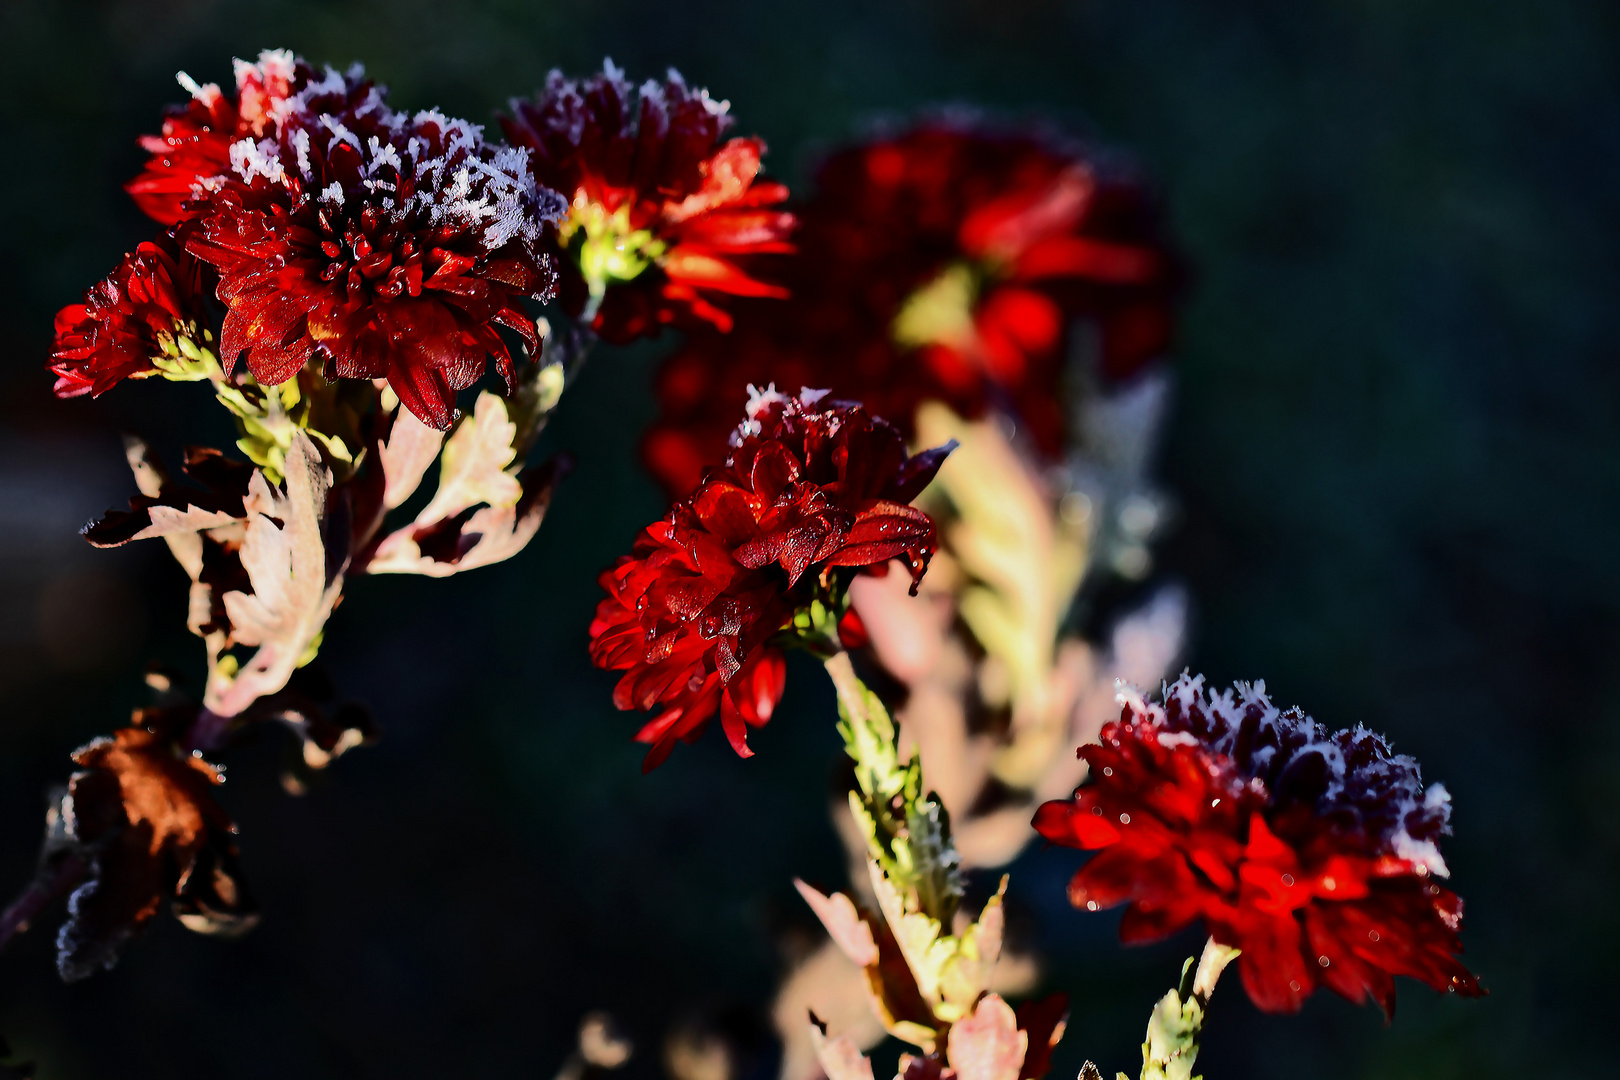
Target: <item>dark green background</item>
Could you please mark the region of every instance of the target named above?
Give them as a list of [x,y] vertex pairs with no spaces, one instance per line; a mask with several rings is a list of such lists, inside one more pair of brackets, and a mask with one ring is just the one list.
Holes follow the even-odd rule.
[[[1257,677],[1334,727],[1361,722],[1386,731],[1453,791],[1457,833],[1446,852],[1468,906],[1467,955],[1493,992],[1482,1002],[1447,1000],[1405,983],[1395,1025],[1319,993],[1298,1018],[1263,1018],[1232,988],[1220,994],[1201,1066],[1208,1077],[1589,1077],[1605,1067],[1617,950],[1616,657],[1620,275],[1620,8],[1603,0],[952,1],[946,2],[467,4],[410,0],[333,4],[148,2],[8,5],[0,16],[0,207],[0,388],[0,892],[22,886],[32,864],[45,785],[67,775],[66,753],[140,703],[139,666],[152,657],[197,671],[199,647],[183,633],[184,581],[159,548],[92,553],[73,534],[80,521],[127,496],[116,431],[136,427],[167,445],[224,434],[200,387],[125,385],[99,402],[53,403],[43,366],[52,316],[148,231],[117,187],[140,163],[133,136],[153,130],[177,70],[228,83],[230,57],[286,45],[317,61],[363,60],[403,108],[436,105],[480,120],[558,65],[583,73],[609,54],[638,79],[675,63],[773,144],[773,169],[796,180],[815,148],[883,115],[949,101],[1046,114],[1132,151],[1159,182],[1196,275],[1176,356],[1181,388],[1163,469],[1183,508],[1166,560],[1197,600],[1193,664],[1217,680]],[[664,344],[597,355],[548,440],[582,459],[536,544],[510,564],[447,582],[403,579],[355,582],[323,654],[344,693],[370,701],[387,733],[298,800],[278,788],[279,737],[234,753],[226,792],[266,922],[239,943],[199,939],[165,917],[115,972],[68,988],[56,982],[44,926],[0,958],[0,1033],[56,1078],[551,1076],[586,1008],[614,1009],[646,1048],[681,1016],[767,1001],[781,967],[776,940],[806,920],[787,883],[794,873],[834,883],[841,861],[823,810],[836,746],[820,674],[794,667],[789,704],[742,763],[713,737],[648,778],[583,649],[596,573],[662,505],[634,462],[633,439],[651,414],[646,375]],[[1069,912],[1060,893],[1073,853],[1031,852],[1013,868],[1018,922],[1048,956],[1047,983],[1076,997],[1057,1076],[1072,1076],[1082,1055],[1134,1072],[1145,1013],[1198,939],[1126,952],[1113,943],[1114,919]],[[632,1070],[654,1076],[657,1054],[643,1051]]]

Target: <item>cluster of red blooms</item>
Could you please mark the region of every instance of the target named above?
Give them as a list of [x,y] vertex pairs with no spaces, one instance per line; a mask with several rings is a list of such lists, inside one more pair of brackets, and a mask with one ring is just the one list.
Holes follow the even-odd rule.
[[558,237],[575,255],[562,257],[561,301],[569,314],[578,316],[592,297],[598,302],[591,326],[604,340],[621,343],[671,324],[730,329],[731,317],[708,296],[783,297],[786,290],[751,276],[744,266],[751,255],[786,252],[794,217],[778,207],[789,195],[783,184],[756,181],[766,145],[756,137],[721,138],[733,122],[727,104],[689,87],[673,69],[662,83],[648,79],[634,99],[622,72],[609,61],[602,72],[579,81],[551,71],[544,89],[532,101],[514,100],[502,125],[512,144],[528,149],[534,176],[569,199],[569,212]]
[[784,689],[785,663],[777,638],[814,599],[837,606],[840,568],[876,567],[904,557],[916,584],[936,547],[935,527],[924,513],[908,505],[933,478],[950,446],[908,456],[900,432],[859,405],[823,401],[819,391],[788,397],[772,390],[753,395],[724,467],[710,470],[699,488],[641,534],[631,552],[599,579],[609,595],[599,603],[591,628],[591,656],[598,667],[624,672],[613,694],[618,708],[657,711],[635,738],[652,745],[643,768],[653,769],[668,756],[676,740],[692,741],[717,711],[733,749],[748,757],[747,728],[767,723]]
[[1156,210],[1142,186],[1113,176],[1082,155],[1057,149],[1048,140],[954,121],[934,121],[834,153],[819,169],[813,193],[797,210],[796,255],[774,261],[772,273],[792,294],[781,302],[740,301],[731,334],[695,333],[659,374],[660,421],[643,445],[647,464],[672,492],[686,492],[721,448],[730,418],[718,406],[751,382],[822,385],[866,404],[908,430],[918,402],[938,398],[971,418],[993,407],[1015,416],[1038,451],[1060,456],[1068,423],[1057,394],[1070,328],[1085,319],[1096,329],[1103,375],[1125,379],[1166,349],[1178,272],[1161,235]]
[[1295,1012],[1319,983],[1358,1003],[1370,995],[1388,1016],[1394,1009],[1393,976],[1404,975],[1471,997],[1485,992],[1457,958],[1463,901],[1434,880],[1447,872],[1436,843],[1449,829],[1449,796],[1439,784],[1423,789],[1416,761],[1393,753],[1383,739],[1362,727],[1331,734],[1295,708],[1282,713],[1265,697],[1263,684],[1206,696],[1202,679],[1184,675],[1166,690],[1163,706],[1128,700],[1120,720],[1103,728],[1101,744],[1080,749],[1090,773],[1071,801],[1046,803],[1034,819],[1037,830],[1053,843],[1099,851],[1070,882],[1070,901],[1091,911],[1128,902],[1120,933],[1125,941],[1155,941],[1201,918],[1218,942],[1242,949],[1240,971],[1251,1000],[1269,1012]]
[[54,391],[62,398],[103,394],[122,379],[156,374],[152,356],[165,352],[167,342],[196,337],[203,312],[202,266],[166,234],[126,255],[110,275],[87,291],[84,303],[65,306],[56,314],[51,370],[58,376]]
[[398,114],[360,70],[319,72],[285,52],[265,52],[257,64],[237,63],[235,96],[207,84],[141,143],[152,157],[127,189],[141,208],[169,230],[59,315],[53,367],[59,396],[104,392],[123,378],[149,375],[175,339],[213,340],[197,326],[210,291],[227,307],[218,347],[227,372],[243,357],[260,384],[280,384],[316,357],[331,378],[386,379],[403,403],[424,422],[442,429],[453,419],[455,393],[479,379],[490,356],[511,385],[514,360],[497,327],[510,328],[535,351],[541,342],[519,299],[551,300],[561,264],[567,307],[578,315],[590,286],[606,289],[593,323],[600,335],[619,342],[689,315],[723,327],[729,320],[705,294],[776,296],[782,291],[746,275],[736,261],[758,251],[783,251],[792,216],[769,208],[787,197],[781,184],[754,183],[764,145],[757,139],[720,140],[730,121],[725,105],[687,87],[677,74],[642,88],[636,111],[622,76],[613,68],[580,84],[553,72],[543,93],[504,122],[516,145],[488,143],[477,125],[432,111]]

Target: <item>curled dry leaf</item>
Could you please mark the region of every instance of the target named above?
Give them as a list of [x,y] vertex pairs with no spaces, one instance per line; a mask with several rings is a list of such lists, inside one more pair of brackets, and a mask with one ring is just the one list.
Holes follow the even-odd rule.
[[388,510],[404,504],[418,488],[427,469],[439,455],[445,437],[443,432],[420,421],[410,410],[400,407],[396,411],[388,438],[378,445],[378,455],[386,479],[383,503]]
[[283,688],[295,669],[312,654],[341,590],[347,543],[335,544],[337,559],[329,559],[324,522],[331,476],[310,438],[298,431],[286,456],[286,492],[275,490],[257,470],[250,483],[246,505],[249,515],[239,557],[253,591],[227,591],[222,597],[233,643],[257,648],[234,678],[217,669],[211,676],[206,706],[221,716],[236,716],[255,700]]
[[1018,1029],[1015,1013],[998,994],[987,994],[979,1002],[973,1013],[952,1025],[947,1041],[947,1061],[960,1080],[1019,1080],[1029,1041],[1027,1033]]
[[835,893],[830,896],[821,893],[798,878],[794,883],[800,894],[819,918],[831,938],[852,961],[863,967],[874,965],[879,961],[879,953],[870,928],[860,915],[851,899],[842,893]]
[[[224,933],[247,928],[254,920],[252,903],[235,874],[234,827],[211,793],[221,780],[218,770],[198,757],[179,757],[165,738],[146,727],[127,727],[77,750],[72,757],[84,769],[74,775],[62,805],[68,840],[89,856],[89,874],[68,899],[69,916],[58,934],[58,967],[64,979],[77,979],[114,964],[123,945],[157,913],[165,896],[174,898],[176,913],[193,929]],[[137,722],[155,717],[136,713]]]
[[522,433],[508,415],[506,401],[486,391],[479,398],[472,416],[463,419],[445,443],[440,458],[439,486],[433,498],[412,523],[383,538],[364,561],[365,573],[414,573],[438,578],[505,560],[520,551],[540,528],[554,487],[569,465],[563,458],[521,471],[513,464]]
[[817,1059],[829,1080],[873,1080],[873,1072],[870,1060],[862,1054],[858,1046],[845,1035],[829,1039],[826,1034],[826,1025],[818,1020],[815,1014],[811,1012],[809,1028],[810,1039]]
[[[110,510],[99,519],[86,525],[80,534],[95,547],[116,547],[135,540],[192,533],[230,525],[246,517],[244,503],[253,467],[225,458],[219,451],[204,447],[191,447],[186,450],[183,471],[194,486],[177,485],[166,476],[143,441],[132,437],[125,439],[126,454],[141,493],[131,498],[128,511]],[[189,561],[180,557],[183,567]]]

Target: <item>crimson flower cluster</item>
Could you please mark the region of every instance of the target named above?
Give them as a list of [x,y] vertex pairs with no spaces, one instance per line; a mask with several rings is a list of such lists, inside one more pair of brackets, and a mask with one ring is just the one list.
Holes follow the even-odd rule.
[[1067,424],[1058,392],[1072,324],[1088,321],[1096,332],[1103,375],[1123,380],[1165,351],[1179,272],[1161,236],[1157,212],[1144,187],[1046,139],[956,120],[936,120],[835,152],[820,167],[811,197],[798,208],[797,253],[772,272],[792,293],[783,303],[738,303],[733,332],[696,334],[662,369],[659,386],[662,417],[643,447],[648,465],[672,491],[688,491],[723,439],[728,419],[715,405],[751,381],[827,385],[909,428],[918,402],[934,398],[973,418],[993,407],[1012,414],[1041,452],[1061,455]]
[[725,466],[710,471],[699,488],[641,534],[631,552],[599,578],[608,596],[599,603],[590,631],[592,660],[601,668],[624,672],[613,694],[617,708],[656,711],[636,740],[652,744],[643,769],[652,770],[668,756],[676,740],[693,741],[717,711],[734,751],[748,757],[747,728],[767,723],[784,690],[785,668],[780,636],[815,599],[836,607],[843,586],[839,570],[882,566],[892,559],[905,558],[916,587],[937,544],[929,517],[909,504],[932,479],[951,446],[908,456],[900,431],[855,404],[823,401],[823,391],[788,397],[773,390],[754,392]]
[[527,149],[534,175],[569,199],[569,212],[558,234],[565,248],[561,295],[566,310],[577,316],[594,300],[592,328],[605,339],[619,344],[671,324],[731,329],[731,315],[713,302],[719,295],[782,298],[786,290],[753,276],[745,265],[755,255],[786,252],[794,217],[778,207],[789,195],[783,184],[757,181],[766,144],[753,137],[722,138],[733,122],[728,103],[715,101],[705,90],[690,88],[673,68],[662,83],[649,79],[634,93],[619,69],[608,60],[602,72],[577,81],[553,70],[543,90],[532,100],[514,100],[502,125],[511,143]]
[[1045,803],[1038,811],[1034,827],[1053,843],[1099,851],[1073,878],[1068,893],[1075,906],[1093,910],[1128,903],[1120,933],[1125,942],[1157,940],[1200,918],[1219,942],[1242,949],[1240,971],[1250,998],[1265,1011],[1295,1013],[1318,984],[1360,1004],[1369,995],[1390,1016],[1395,1000],[1393,977],[1400,974],[1471,997],[1485,992],[1457,958],[1463,901],[1434,879],[1448,875],[1436,843],[1449,829],[1450,799],[1442,785],[1422,786],[1418,764],[1363,727],[1331,734],[1297,709],[1278,711],[1258,684],[1206,695],[1202,678],[1183,675],[1155,706],[1129,698],[1118,721],[1103,728],[1100,745],[1080,748],[1090,774],[1071,800]]
[[[495,327],[505,325],[538,349],[536,328],[517,301],[551,297],[556,277],[545,234],[566,208],[560,196],[536,183],[523,150],[486,143],[478,126],[430,110],[410,116],[395,112],[359,68],[319,73],[287,52],[266,52],[257,64],[238,63],[235,99],[213,85],[194,87],[192,101],[166,118],[162,134],[142,140],[152,159],[127,189],[148,214],[170,228],[174,243],[217,275],[217,296],[226,306],[219,360],[229,372],[245,352],[248,368],[261,384],[280,384],[317,357],[339,378],[386,379],[404,404],[424,422],[443,430],[452,418],[454,393],[477,380],[491,355],[510,385],[514,360]],[[58,339],[59,393],[106,390],[122,374],[139,374],[131,342],[149,321],[134,291],[120,291],[101,319],[109,328],[89,347]],[[194,281],[173,290],[181,306],[201,302]]]
[[177,350],[176,341],[196,338],[203,314],[202,266],[165,234],[125,256],[111,274],[86,292],[84,303],[65,306],[56,315],[51,371],[58,376],[54,389],[57,397],[98,396],[124,379],[147,377],[157,372],[152,358]]

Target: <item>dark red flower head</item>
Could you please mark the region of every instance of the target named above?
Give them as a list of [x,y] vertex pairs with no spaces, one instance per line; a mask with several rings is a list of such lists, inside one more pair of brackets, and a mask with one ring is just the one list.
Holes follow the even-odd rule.
[[382,90],[364,79],[358,68],[311,79],[300,64],[294,93],[249,110],[246,89],[239,100],[243,123],[263,123],[264,137],[244,136],[229,144],[230,173],[203,185],[204,194],[186,203],[179,231],[190,253],[219,270],[218,296],[228,307],[221,338],[221,360],[228,370],[245,350],[250,371],[260,383],[278,384],[294,376],[313,356],[322,359],[337,378],[385,378],[404,404],[425,423],[444,429],[452,419],[454,394],[478,379],[490,354],[510,384],[514,362],[495,326],[507,326],[538,347],[534,325],[518,304],[519,297],[550,298],[556,277],[543,235],[565,208],[560,197],[535,183],[522,150],[485,143],[480,127],[430,110],[407,117],[388,108]]
[[1250,998],[1266,1012],[1295,1012],[1319,983],[1360,1004],[1370,994],[1388,1016],[1394,1009],[1393,976],[1404,975],[1471,997],[1485,992],[1458,959],[1462,900],[1435,880],[1448,874],[1436,843],[1449,829],[1450,798],[1441,784],[1423,788],[1417,763],[1363,727],[1331,734],[1297,709],[1280,712],[1265,696],[1263,683],[1206,696],[1202,679],[1184,675],[1165,691],[1163,706],[1128,698],[1120,720],[1103,728],[1100,745],[1080,748],[1090,773],[1071,801],[1047,802],[1038,810],[1034,827],[1053,843],[1099,851],[1077,874],[1068,888],[1071,902],[1092,911],[1128,902],[1120,933],[1126,942],[1157,940],[1200,918],[1219,942],[1242,949],[1239,967]]
[[613,694],[619,709],[657,710],[636,739],[654,744],[643,767],[649,770],[665,760],[676,739],[694,740],[717,710],[735,752],[748,757],[747,727],[766,723],[784,689],[785,664],[778,636],[816,599],[836,609],[848,577],[838,571],[906,559],[915,584],[925,571],[937,541],[931,520],[909,504],[935,475],[951,446],[908,457],[900,432],[856,404],[825,401],[813,390],[792,398],[771,390],[754,393],[725,466],[711,470],[698,489],[640,535],[631,552],[599,579],[609,595],[599,604],[591,628],[591,656],[598,667],[625,672]]
[[509,140],[528,149],[539,181],[563,193],[571,204],[558,236],[565,249],[563,300],[573,315],[593,303],[593,327],[608,341],[623,342],[673,323],[700,323],[728,330],[731,317],[713,302],[715,294],[778,298],[786,292],[751,275],[745,267],[749,256],[787,251],[793,216],[775,207],[788,197],[780,183],[756,182],[765,145],[759,138],[721,138],[732,123],[727,104],[689,87],[673,68],[662,83],[650,79],[633,93],[620,70],[608,60],[601,73],[577,81],[551,71],[545,87],[532,101],[513,100],[513,116],[501,120]]
[[200,329],[202,306],[201,267],[166,234],[155,242],[144,243],[123,258],[111,274],[86,292],[84,302],[63,307],[56,315],[51,371],[58,376],[54,389],[57,397],[98,396],[123,379],[144,377],[159,373],[155,358],[180,359],[182,347],[194,348],[206,332]]
[[727,421],[714,405],[753,379],[792,385],[809,382],[862,401],[907,429],[921,400],[939,399],[970,418],[995,408],[1010,414],[1042,453],[1061,457],[1068,422],[1060,389],[1073,325],[1090,324],[1104,375],[1125,378],[1166,350],[1179,271],[1162,238],[1156,208],[1143,186],[1045,139],[945,119],[840,150],[821,165],[810,200],[798,208],[797,256],[783,261],[778,275],[792,295],[783,303],[738,305],[731,335],[697,334],[667,363],[659,386],[663,418],[646,447],[649,466],[674,490],[688,490],[695,479],[691,464],[720,441]]

